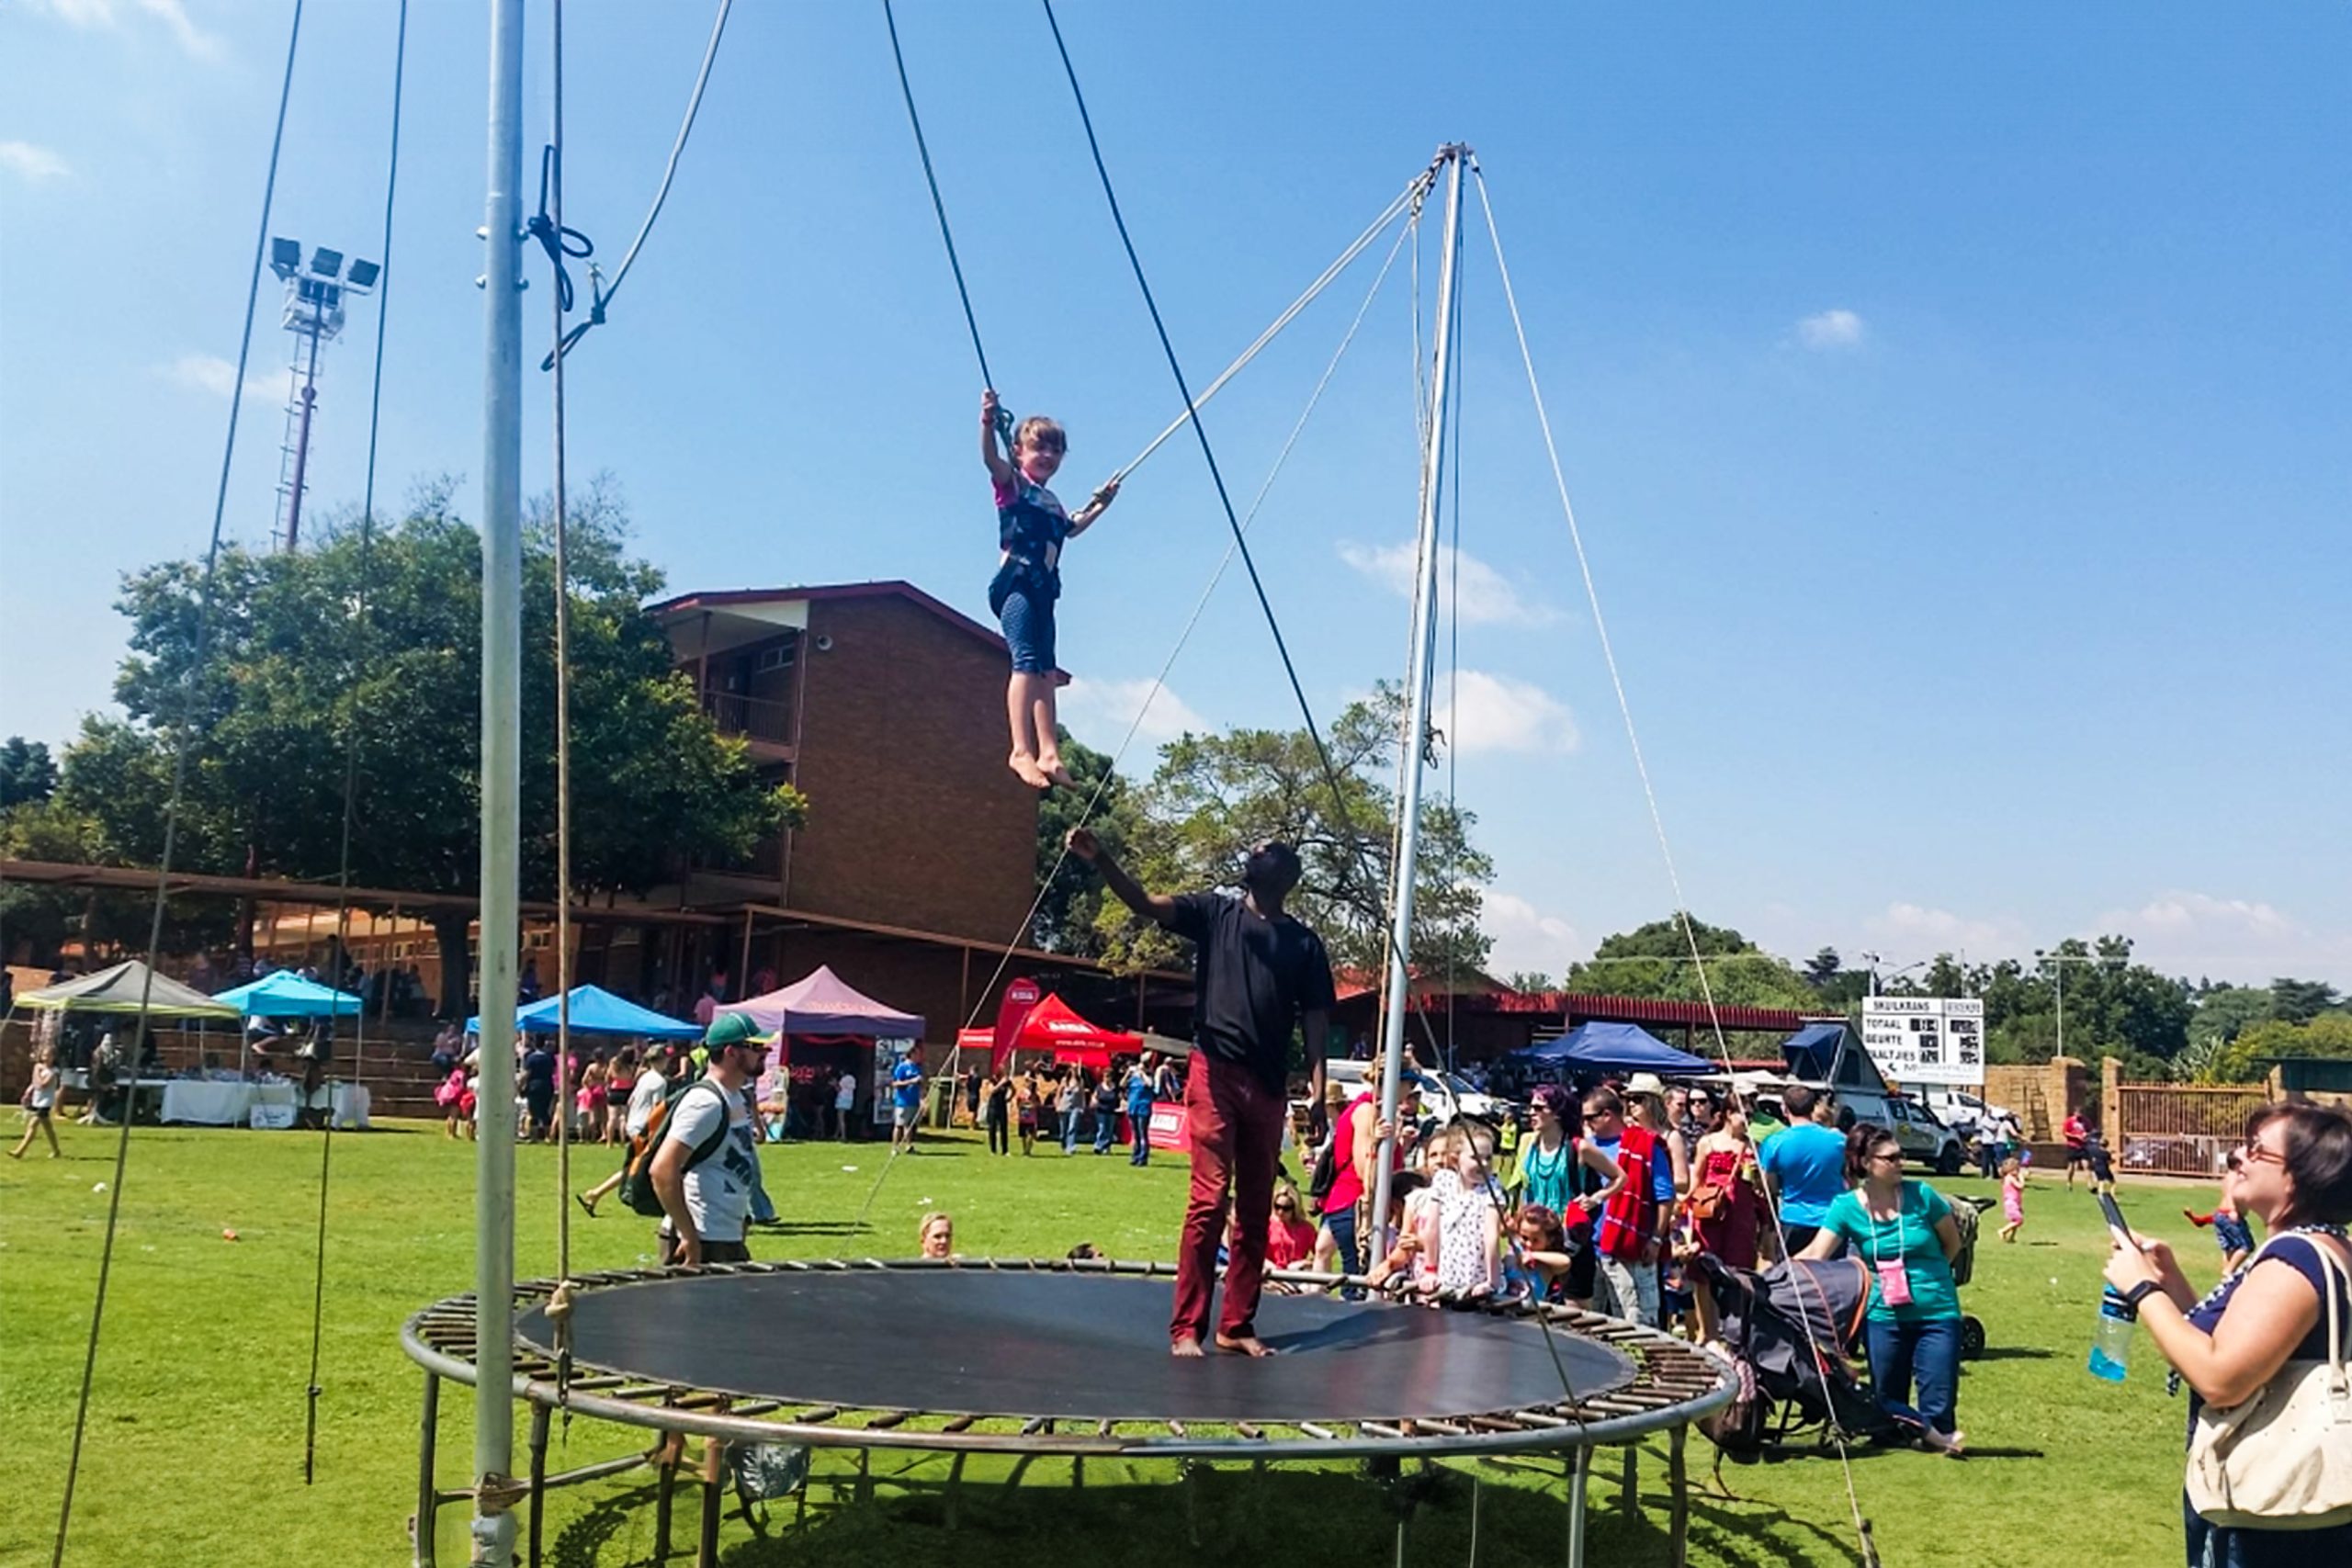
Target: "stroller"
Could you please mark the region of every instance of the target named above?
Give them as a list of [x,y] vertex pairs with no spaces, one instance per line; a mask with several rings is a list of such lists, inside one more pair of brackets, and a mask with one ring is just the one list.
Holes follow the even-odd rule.
[[1739,1389],[1730,1405],[1701,1425],[1721,1452],[1746,1459],[1809,1443],[1816,1450],[1827,1447],[1836,1432],[1850,1439],[1912,1436],[1879,1406],[1853,1369],[1847,1350],[1859,1334],[1870,1297],[1870,1270],[1858,1258],[1783,1261],[1760,1273],[1731,1268],[1703,1254],[1692,1262],[1706,1276],[1719,1324],[1718,1335],[1733,1359]]
[[[1971,1281],[1983,1213],[1998,1201],[1995,1199],[1960,1197],[1951,1201],[1952,1215],[1961,1241],[1960,1252],[1951,1260],[1955,1287],[1965,1287]],[[1963,1313],[1961,1322],[1961,1355],[1964,1360],[1981,1357],[1988,1343],[1984,1323],[1974,1315]]]

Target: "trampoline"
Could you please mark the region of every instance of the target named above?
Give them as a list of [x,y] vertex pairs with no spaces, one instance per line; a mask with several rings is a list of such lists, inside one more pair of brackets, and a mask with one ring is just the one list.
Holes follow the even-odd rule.
[[[568,1382],[560,1389],[558,1337],[546,1311],[554,1281],[519,1284],[514,1395],[532,1407],[532,1476],[514,1484],[530,1502],[534,1541],[544,1490],[647,1462],[639,1454],[548,1477],[544,1471],[548,1423],[555,1411],[710,1440],[704,1473],[706,1544],[715,1542],[722,1449],[771,1444],[1084,1459],[1094,1456],[1253,1462],[1551,1453],[1567,1458],[1572,1541],[1580,1541],[1584,1477],[1593,1447],[1669,1432],[1679,1538],[1682,1431],[1732,1398],[1728,1365],[1683,1341],[1623,1321],[1563,1307],[1453,1303],[1444,1308],[1269,1291],[1256,1326],[1278,1355],[1178,1360],[1167,1351],[1173,1266],[1100,1260],[861,1260],[725,1264],[696,1271],[628,1270],[574,1281]],[[432,1563],[435,1508],[465,1495],[436,1489],[433,1445],[440,1382],[475,1382],[473,1299],[458,1296],[425,1308],[403,1328],[403,1348],[426,1371],[415,1560]],[[1341,1283],[1337,1276],[1275,1270],[1269,1279],[1314,1288]],[[676,1436],[663,1440],[663,1538]]]

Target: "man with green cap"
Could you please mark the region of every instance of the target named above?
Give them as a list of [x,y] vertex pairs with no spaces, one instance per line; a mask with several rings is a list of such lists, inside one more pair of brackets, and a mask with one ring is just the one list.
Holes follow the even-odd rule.
[[665,1213],[660,1233],[662,1266],[698,1267],[706,1263],[749,1261],[745,1230],[756,1174],[753,1119],[743,1090],[759,1072],[767,1046],[755,1037],[752,1021],[739,1012],[715,1017],[705,1035],[708,1061],[704,1077],[691,1086],[671,1112],[650,1174]]

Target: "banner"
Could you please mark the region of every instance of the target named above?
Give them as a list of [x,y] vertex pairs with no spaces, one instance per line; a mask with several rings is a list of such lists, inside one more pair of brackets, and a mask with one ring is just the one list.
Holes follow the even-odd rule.
[[1005,987],[995,1024],[989,1067],[991,1077],[1001,1074],[1028,1014],[1042,999],[1042,990],[1034,978],[1017,977]]
[[1984,1003],[1982,999],[1905,997],[1872,997],[1864,1001],[1861,1033],[1863,1046],[1883,1077],[1909,1088],[1923,1085],[1982,1087],[1984,1077]]

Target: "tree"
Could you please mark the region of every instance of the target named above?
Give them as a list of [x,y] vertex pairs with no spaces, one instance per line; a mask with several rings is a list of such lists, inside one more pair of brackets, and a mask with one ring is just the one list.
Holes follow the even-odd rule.
[[[0,959],[49,967],[60,962],[64,942],[78,939],[85,958],[95,962],[111,953],[145,953],[154,911],[152,893],[17,882],[0,885]],[[0,814],[0,857],[74,864],[123,865],[97,819],[63,799],[23,802]],[[175,897],[166,902],[164,931],[166,949],[177,952],[221,940],[232,923],[217,901]]]
[[2274,979],[2269,987],[2272,1017],[2290,1024],[2309,1023],[2323,1012],[2337,1004],[2338,997],[2335,987],[2324,982],[2278,977]]
[[[1611,935],[1598,945],[1592,962],[1572,964],[1566,982],[1568,989],[1698,1002],[1711,996],[1717,1004],[1804,1010],[1818,1006],[1816,994],[1806,979],[1786,962],[1764,952],[1736,930],[1690,919],[1687,933],[1680,915]],[[1690,954],[1694,943],[1704,965],[1704,983]]]
[[1514,971],[1504,981],[1505,986],[1511,990],[1531,993],[1542,993],[1560,988],[1552,978],[1539,972]]
[[[1345,807],[1337,802],[1312,740],[1306,732],[1238,728],[1221,735],[1187,735],[1163,748],[1159,766],[1136,799],[1136,816],[1130,828],[1130,867],[1146,886],[1157,888],[1235,887],[1247,849],[1266,838],[1290,841],[1300,852],[1305,875],[1292,904],[1297,916],[1320,933],[1338,966],[1377,973],[1385,963],[1388,886],[1398,804],[1392,787],[1405,721],[1401,694],[1385,683],[1368,700],[1351,705],[1330,727],[1328,741]],[[1425,795],[1421,809],[1410,962],[1420,975],[1434,976],[1482,969],[1491,944],[1477,922],[1493,863],[1469,840],[1475,814]],[[1139,923],[1113,899],[1100,911],[1097,927],[1105,960],[1123,969],[1170,964],[1178,956],[1172,938]]]
[[[117,848],[150,863],[158,852],[176,727],[195,727],[176,863],[187,869],[326,880],[340,868],[345,741],[356,725],[360,738],[351,868],[356,885],[472,896],[479,882],[480,536],[452,511],[449,482],[428,485],[366,551],[348,518],[331,525],[300,554],[223,553],[216,579],[210,647],[196,670],[198,567],[167,562],[129,577],[120,604],[134,628],[116,688],[129,721],[90,721],[66,755],[62,793],[101,821]],[[643,604],[662,585],[654,569],[626,555],[626,514],[608,486],[593,485],[569,521],[574,892],[640,891],[698,863],[737,863],[764,833],[805,815],[805,801],[761,782],[741,744],[717,734]],[[540,517],[526,530],[523,611],[522,896],[550,897],[555,856],[553,578],[549,531]],[[469,995],[468,915],[455,910],[433,917],[443,961],[443,1010],[462,1010]]]
[[2223,986],[2208,987],[2197,996],[2188,1026],[2190,1048],[2207,1045],[2226,1045],[2234,1041],[2245,1027],[2273,1016],[2273,997],[2269,988]]
[[2267,1058],[2301,1056],[2352,1057],[2352,1016],[2329,1011],[2301,1023],[2274,1019],[2257,1022],[2242,1031],[2231,1049],[2253,1063],[2264,1063]]
[[1102,882],[1081,863],[1063,852],[1068,830],[1081,825],[1090,826],[1107,851],[1123,859],[1127,856],[1136,812],[1128,783],[1113,771],[1111,759],[1060,731],[1062,761],[1076,782],[1076,789],[1049,791],[1039,807],[1036,874],[1042,886],[1030,933],[1033,943],[1043,950],[1094,958],[1103,951]]
[[1841,957],[1834,947],[1824,946],[1805,964],[1804,978],[1817,988],[1826,987],[1839,976],[1842,964]]
[[46,802],[53,793],[59,781],[57,769],[45,742],[28,741],[20,736],[12,736],[0,745],[0,811],[24,804]]

